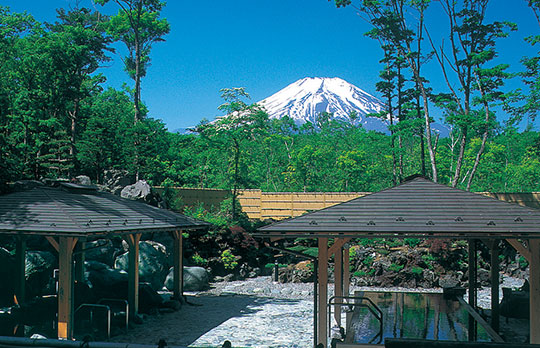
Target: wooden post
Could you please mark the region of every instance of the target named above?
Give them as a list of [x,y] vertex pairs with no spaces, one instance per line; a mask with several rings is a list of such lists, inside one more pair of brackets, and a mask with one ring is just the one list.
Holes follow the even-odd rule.
[[319,270],[318,279],[319,286],[318,315],[318,339],[320,344],[325,348],[327,347],[328,336],[327,333],[327,318],[328,310],[327,306],[328,276],[328,238],[318,238],[318,272]]
[[[469,240],[469,245],[468,249],[469,257],[468,271],[469,275],[469,300],[468,302],[471,307],[476,310],[476,305],[477,301],[476,296],[477,270],[477,248],[475,239]],[[469,315],[468,320],[468,336],[469,341],[476,341],[476,335],[477,327],[476,322],[473,316]]]
[[[341,247],[335,252],[334,275],[334,296],[343,296],[343,248]],[[334,307],[334,318],[337,326],[341,328],[341,306],[338,304],[343,302],[342,299],[336,299],[335,301],[336,305]]]
[[173,231],[174,241],[174,268],[173,272],[174,294],[174,298],[181,300],[183,296],[183,240],[182,231]]
[[530,298],[530,344],[540,344],[540,267],[540,239],[530,239],[528,243],[531,256],[531,261],[529,265]]
[[499,294],[499,276],[500,278],[499,269],[499,245],[498,247],[499,241],[494,239],[490,244],[491,262],[491,323],[491,327],[497,332],[499,332],[500,315]]
[[73,281],[72,273],[73,257],[72,259],[73,249],[78,239],[71,237],[59,237],[59,269],[58,292],[58,324],[57,329],[58,335],[58,339],[71,339],[73,335]]
[[350,292],[350,253],[349,248],[350,247],[346,246],[343,251],[343,295],[345,296],[349,296]]
[[18,236],[16,239],[16,251],[15,258],[16,266],[15,264],[16,278],[15,295],[18,303],[21,304],[25,301],[25,272],[26,240],[26,236]]
[[128,244],[129,248],[128,255],[129,264],[128,271],[128,298],[129,310],[130,316],[134,316],[138,313],[139,301],[139,242],[141,237],[140,233],[125,236],[125,239]]
[[85,252],[84,254],[85,243],[81,241],[79,241],[76,246],[75,251],[76,251],[74,256],[75,262],[75,270],[74,275],[75,281],[80,282],[84,282],[84,272]]

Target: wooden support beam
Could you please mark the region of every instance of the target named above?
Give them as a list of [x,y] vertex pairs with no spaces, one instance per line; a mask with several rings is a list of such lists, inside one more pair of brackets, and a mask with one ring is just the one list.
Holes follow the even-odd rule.
[[530,239],[528,242],[531,254],[531,260],[529,264],[530,301],[530,344],[540,344],[540,271],[540,239]]
[[[343,249],[341,248],[335,252],[334,273],[334,292],[335,296],[343,296]],[[334,319],[338,327],[341,327],[341,305],[338,304],[343,302],[342,299],[337,298],[339,299],[335,299],[334,312]]]
[[59,244],[57,240],[53,237],[51,236],[47,236],[44,238],[46,238],[54,249],[58,252],[59,252]]
[[328,257],[330,257],[343,248],[344,244],[351,240],[349,239],[351,238],[337,238],[334,240],[334,244],[330,247],[328,249]]
[[173,272],[174,294],[174,298],[181,300],[183,296],[183,240],[182,231],[173,231],[174,243],[174,268]]
[[16,273],[16,277],[15,294],[18,304],[22,304],[25,300],[25,281],[26,283],[25,274],[26,246],[26,236],[19,236],[16,238],[15,269]]
[[141,238],[141,233],[126,235],[124,238],[128,244],[129,248],[128,255],[129,266],[128,267],[128,297],[129,311],[131,316],[135,316],[138,312],[139,302],[139,242]]
[[499,240],[493,240],[490,246],[491,262],[491,326],[495,332],[499,332],[500,315],[499,292],[499,279],[500,275],[499,266]]
[[518,251],[530,264],[531,262],[531,252],[529,248],[525,246],[522,242],[516,239],[506,239],[506,240],[510,245],[514,247],[516,251]]
[[322,348],[326,348],[328,340],[327,325],[327,319],[328,311],[327,307],[328,295],[328,238],[318,238],[318,272],[319,270],[318,278],[319,286],[318,291],[319,295],[318,304],[318,334],[317,336],[320,344],[322,344]]
[[343,295],[345,296],[349,296],[350,292],[350,253],[349,248],[344,248],[343,253]]
[[[477,241],[474,239],[469,240],[468,255],[469,259],[468,264],[469,286],[469,299],[468,303],[470,307],[476,310],[477,304],[477,295],[476,291],[477,277]],[[473,315],[469,312],[468,323],[468,341],[476,341],[477,333],[477,328],[476,321]]]
[[73,249],[77,241],[77,238],[69,237],[59,237],[59,269],[58,292],[58,321],[57,330],[59,339],[71,339],[73,336],[73,281],[72,275],[73,255]]

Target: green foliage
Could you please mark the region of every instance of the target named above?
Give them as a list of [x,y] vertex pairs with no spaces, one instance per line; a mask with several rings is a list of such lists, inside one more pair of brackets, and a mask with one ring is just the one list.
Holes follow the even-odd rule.
[[192,263],[198,266],[205,267],[208,265],[208,260],[202,257],[197,253],[195,253],[191,258]]
[[522,256],[519,256],[518,261],[518,265],[519,263],[520,268],[525,269],[529,264],[527,260]]
[[318,247],[309,247],[301,245],[298,245],[288,248],[289,250],[301,253],[314,257],[318,257]]
[[400,272],[404,267],[404,265],[400,265],[393,263],[388,267],[388,270],[395,272]]
[[234,270],[238,265],[237,256],[236,256],[232,253],[230,249],[226,249],[221,253],[221,257],[220,258],[222,263],[227,270]]
[[405,238],[404,241],[405,244],[413,248],[417,247],[422,241],[421,239],[415,238]]
[[415,267],[412,267],[411,272],[416,275],[422,275],[423,273],[423,268],[417,266],[413,266]]
[[362,260],[362,264],[363,264],[367,267],[371,267],[374,261],[374,258],[372,256],[368,256]]

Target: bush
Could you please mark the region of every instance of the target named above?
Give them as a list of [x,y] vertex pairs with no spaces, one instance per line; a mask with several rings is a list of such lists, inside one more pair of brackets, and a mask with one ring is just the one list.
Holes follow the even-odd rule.
[[204,267],[208,265],[208,260],[204,258],[201,256],[196,252],[191,258],[192,263],[198,266]]
[[420,244],[421,242],[421,240],[417,238],[405,238],[404,240],[405,244],[409,246],[410,247],[414,248]]
[[234,270],[238,265],[237,258],[230,250],[231,249],[225,249],[221,254],[221,261],[226,269],[230,270]]
[[388,270],[395,272],[397,272],[401,271],[404,267],[403,265],[398,265],[394,263],[392,263],[388,268]]
[[422,275],[423,273],[423,268],[415,266],[413,268],[412,266],[411,272],[416,275]]

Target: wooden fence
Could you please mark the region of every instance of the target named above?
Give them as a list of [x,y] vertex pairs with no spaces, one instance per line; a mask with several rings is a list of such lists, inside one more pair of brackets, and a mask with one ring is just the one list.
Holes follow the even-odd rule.
[[[239,190],[238,200],[244,212],[252,219],[271,219],[280,220],[286,218],[299,216],[307,212],[317,210],[335,205],[370,193],[367,192],[264,192],[256,190]],[[222,201],[231,194],[229,190],[213,189],[179,188],[174,188],[175,194],[183,206],[193,207],[201,205],[207,210],[218,209]],[[498,193],[482,192],[481,194],[501,200],[535,208],[540,208],[540,193]],[[158,186],[156,190],[159,194],[163,194],[163,188]]]
[[364,192],[311,192],[307,193],[301,192],[263,192],[259,190],[243,190],[239,192],[238,199],[243,211],[247,214],[249,218],[260,219],[274,219],[278,220],[291,217],[296,217],[302,215],[307,212],[318,210],[368,194]]

